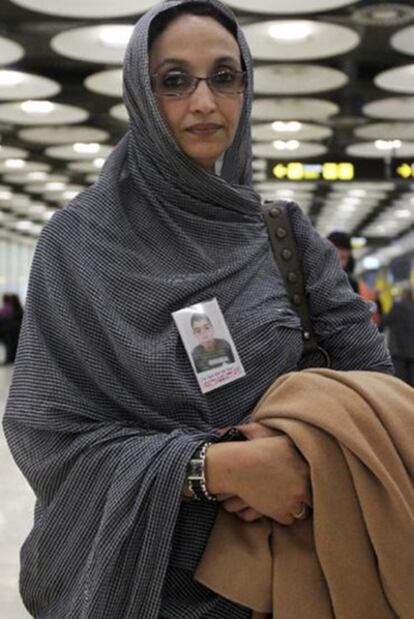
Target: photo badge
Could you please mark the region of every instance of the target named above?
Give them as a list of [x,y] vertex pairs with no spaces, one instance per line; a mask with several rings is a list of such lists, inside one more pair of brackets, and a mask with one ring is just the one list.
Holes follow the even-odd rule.
[[245,376],[245,372],[242,365],[234,343],[216,298],[181,309],[172,314],[191,364],[202,392],[207,393]]

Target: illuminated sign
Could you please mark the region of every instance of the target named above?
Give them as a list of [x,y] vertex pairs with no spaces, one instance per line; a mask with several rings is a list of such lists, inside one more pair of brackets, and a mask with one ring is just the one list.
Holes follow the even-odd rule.
[[306,180],[345,181],[352,181],[355,177],[355,168],[353,163],[349,162],[338,162],[312,163],[289,162],[291,163],[277,163],[272,166],[272,175],[280,180],[286,180],[297,181]]
[[414,163],[408,164],[410,163],[402,163],[396,168],[396,172],[398,176],[404,179],[409,179],[414,178]]
[[308,181],[335,182],[344,183],[356,180],[393,180],[402,182],[407,181],[412,182],[414,178],[414,162],[395,161],[390,164],[381,159],[355,158],[351,161],[339,162],[306,162],[271,160],[267,160],[266,165],[267,177],[284,181]]

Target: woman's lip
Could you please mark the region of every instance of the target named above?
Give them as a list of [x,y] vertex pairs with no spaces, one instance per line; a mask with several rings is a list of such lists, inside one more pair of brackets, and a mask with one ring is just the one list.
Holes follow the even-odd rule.
[[187,131],[198,134],[207,134],[214,133],[221,129],[221,125],[213,124],[206,124],[204,125],[200,124],[198,125],[194,125],[188,128],[187,127]]

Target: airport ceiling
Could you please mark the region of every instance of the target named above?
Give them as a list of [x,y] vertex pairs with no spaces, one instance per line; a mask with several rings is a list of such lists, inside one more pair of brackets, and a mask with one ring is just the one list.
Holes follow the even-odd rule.
[[[323,235],[338,228],[368,239],[368,248],[389,257],[414,248],[414,59],[414,1],[393,2],[334,0],[228,0],[243,26],[255,60],[255,97],[252,126],[255,185],[266,200],[283,197],[297,199]],[[0,237],[35,239],[51,214],[84,187],[93,182],[108,154],[127,129],[127,115],[121,99],[121,64],[127,38],[138,16],[156,2],[147,0],[0,0]]]

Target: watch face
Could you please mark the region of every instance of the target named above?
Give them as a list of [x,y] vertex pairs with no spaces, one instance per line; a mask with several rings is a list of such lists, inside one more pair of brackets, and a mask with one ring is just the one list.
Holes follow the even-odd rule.
[[192,480],[204,480],[203,460],[199,459],[192,459],[189,463],[187,471],[187,479]]

